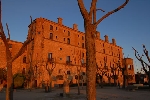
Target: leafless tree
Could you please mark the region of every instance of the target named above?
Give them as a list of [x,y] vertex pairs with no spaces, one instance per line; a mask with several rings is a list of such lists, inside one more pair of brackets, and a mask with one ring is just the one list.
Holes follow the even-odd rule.
[[86,91],[87,95],[87,100],[96,100],[96,89],[95,87],[96,83],[95,85],[96,77],[96,57],[95,42],[96,30],[99,23],[101,22],[110,15],[118,11],[126,6],[126,4],[130,1],[128,0],[127,0],[120,6],[114,10],[111,11],[107,13],[102,17],[100,19],[96,20],[96,11],[101,10],[103,12],[105,11],[101,9],[97,9],[96,4],[97,4],[97,0],[92,0],[90,10],[89,12],[87,11],[84,5],[83,0],[77,0],[79,8],[84,20],[85,35],[85,39],[86,55],[87,53],[86,58],[86,65],[87,69],[86,67],[87,79],[87,87]]
[[[132,47],[135,53],[135,57],[139,60],[142,66],[142,68],[147,75],[149,80],[148,82],[149,84],[149,89],[150,87],[150,63],[149,65],[150,61],[150,57],[148,53],[148,50],[147,50],[145,45],[143,45],[143,51],[146,57],[148,61],[148,63],[145,61],[144,61],[142,57],[145,56],[142,54],[141,56],[136,49]],[[147,68],[148,66],[148,70]]]
[[5,45],[6,49],[6,58],[7,66],[6,64],[7,68],[7,83],[6,96],[6,100],[13,100],[13,82],[12,67],[12,62],[16,59],[23,54],[26,49],[26,46],[34,39],[32,38],[27,38],[27,40],[25,41],[20,49],[16,55],[12,56],[11,52],[9,48],[10,35],[8,25],[6,24],[8,32],[8,37],[7,39],[3,30],[2,21],[0,24],[0,34],[1,38],[3,41]]
[[[46,63],[45,67],[48,73],[49,77],[49,84],[47,84],[47,90],[49,85],[49,90],[47,91],[51,91],[52,81],[52,74],[56,66],[56,62],[55,62],[53,58],[53,60],[51,59],[52,60],[47,60]],[[50,65],[51,65],[51,66],[50,67]]]
[[107,75],[108,69],[107,65],[106,67],[106,61],[104,64],[104,67],[99,67],[97,64],[97,71],[96,71],[98,79],[100,79],[100,85],[102,89],[103,87],[103,77],[106,73]]
[[120,71],[122,72],[123,78],[123,87],[121,88],[125,88],[126,80],[127,82],[127,78],[126,71],[127,73],[126,67],[123,63],[123,66],[121,66],[120,59],[118,62],[114,62],[119,70]]

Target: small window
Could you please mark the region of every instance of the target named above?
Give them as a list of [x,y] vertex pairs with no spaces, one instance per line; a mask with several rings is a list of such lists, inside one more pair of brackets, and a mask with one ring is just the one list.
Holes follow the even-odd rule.
[[67,62],[70,62],[70,56],[67,56],[66,59]]
[[23,68],[22,73],[24,76],[25,74],[25,68]]
[[40,34],[40,32],[37,33]]
[[79,35],[78,36],[79,38]]
[[82,53],[82,57],[84,57],[84,53]]
[[50,33],[50,39],[53,40],[53,33]]
[[58,71],[59,75],[61,73],[61,69],[59,69]]
[[70,39],[68,37],[67,42],[69,45],[70,43]]
[[65,37],[64,40],[65,42]]
[[57,40],[57,35],[56,38]]
[[103,49],[103,53],[105,53],[105,49]]
[[62,50],[62,48],[59,49]]
[[62,60],[62,58],[59,59]]
[[68,36],[70,36],[70,32],[68,30]]
[[48,53],[48,59],[52,59],[52,53]]
[[51,24],[50,26],[50,30],[53,30],[53,26]]
[[65,30],[64,31],[65,33]]
[[70,75],[70,71],[67,71],[67,74]]
[[82,43],[82,48],[84,48],[84,43]]
[[56,30],[59,30],[57,28],[56,26]]
[[103,46],[104,48],[104,44],[103,42]]
[[24,56],[23,59],[23,63],[26,63],[26,56]]
[[82,40],[84,40],[84,36],[82,36]]
[[82,75],[85,75],[85,72],[82,72]]

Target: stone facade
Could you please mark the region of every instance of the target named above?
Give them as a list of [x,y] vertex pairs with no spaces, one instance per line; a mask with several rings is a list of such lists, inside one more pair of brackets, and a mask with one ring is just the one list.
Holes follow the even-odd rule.
[[[27,47],[27,49],[23,55],[21,56],[13,62],[13,74],[18,72],[22,72],[23,69],[25,73],[28,73],[32,65],[33,70],[34,70],[36,86],[40,86],[42,81],[47,81],[51,78],[53,81],[53,85],[56,84],[63,84],[64,77],[66,77],[74,83],[77,83],[78,80],[76,78],[79,72],[83,80],[79,80],[85,83],[86,81],[86,70],[85,66],[86,60],[85,39],[85,36],[83,32],[78,31],[78,25],[74,24],[73,23],[73,28],[68,27],[64,25],[63,24],[63,20],[62,18],[58,18],[58,22],[54,22],[46,19],[44,18],[37,18],[29,25],[28,36],[29,37],[33,37],[34,39]],[[107,35],[104,36],[106,40],[102,40],[100,37],[100,32],[97,32],[95,36],[96,36],[95,45],[96,43],[96,56],[97,66],[102,69],[107,67],[107,71],[104,76],[103,78],[104,82],[108,83],[108,79],[107,76],[112,76],[111,67],[111,66],[116,67],[116,62],[120,61],[121,65],[122,66],[123,66],[127,63],[128,63],[133,66],[133,61],[123,63],[123,54],[122,49],[121,47],[116,45],[116,43],[115,39],[112,39],[112,43],[111,41],[110,43]],[[6,65],[5,48],[3,43],[1,39],[0,40],[0,67],[5,67]],[[13,55],[17,53],[22,44],[22,43],[11,40],[10,43],[12,47],[10,47],[11,50]],[[118,81],[122,82],[122,72],[117,69],[116,70],[120,71],[117,73],[118,77]],[[51,70],[52,67],[55,67],[52,73],[51,77],[50,78],[47,70]],[[134,70],[128,72],[134,74]],[[113,79],[111,79],[112,84],[113,83]],[[102,74],[101,73],[100,70],[98,73]]]

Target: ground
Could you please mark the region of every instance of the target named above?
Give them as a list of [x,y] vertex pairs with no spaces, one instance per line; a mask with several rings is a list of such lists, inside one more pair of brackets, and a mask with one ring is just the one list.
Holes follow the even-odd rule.
[[[58,96],[63,92],[63,89],[61,88],[57,88],[53,89],[53,91],[49,93],[45,93],[44,90],[45,89],[35,89],[31,91],[27,90],[21,90],[21,89],[14,91],[14,100],[86,100],[85,96],[86,92],[86,88],[81,89],[81,95],[77,95],[77,87],[71,87],[70,91],[70,95],[69,93],[68,97],[62,97]],[[141,90],[130,91],[119,89],[116,87],[105,87],[103,88],[97,87],[97,100],[150,100],[150,91],[146,90],[147,91]],[[5,100],[5,92],[3,91],[1,92],[0,93],[0,100]]]

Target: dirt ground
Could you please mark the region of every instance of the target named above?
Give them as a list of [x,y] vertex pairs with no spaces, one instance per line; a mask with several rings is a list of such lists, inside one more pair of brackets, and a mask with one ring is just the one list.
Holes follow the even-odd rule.
[[[23,90],[19,89],[15,91],[14,92],[14,100],[86,100],[86,88],[85,86],[82,90],[81,88],[81,95],[77,95],[77,87],[71,87],[70,90],[70,94],[66,97],[62,97],[61,98],[60,93],[63,93],[63,89],[61,88],[56,88],[51,91],[53,92],[45,93],[44,89],[35,89],[31,91],[27,90]],[[150,100],[150,91],[138,90],[133,91],[129,91],[121,89],[119,89],[116,87],[105,87],[103,88],[97,87],[97,100]],[[3,92],[0,92],[0,100],[5,100],[5,91],[1,91]]]

